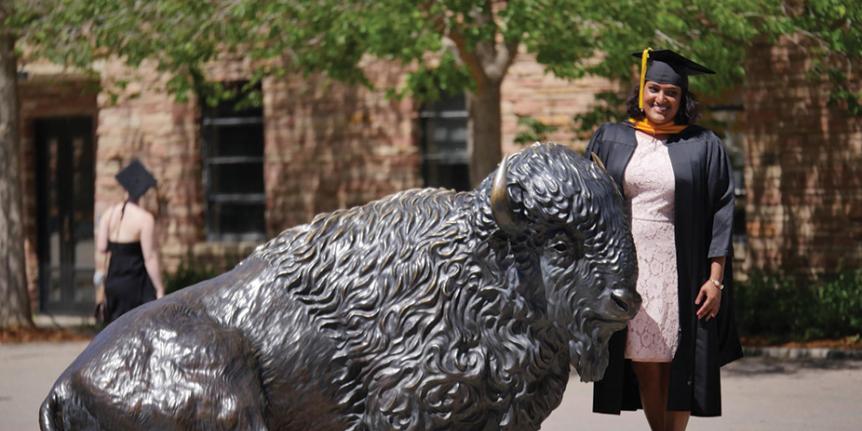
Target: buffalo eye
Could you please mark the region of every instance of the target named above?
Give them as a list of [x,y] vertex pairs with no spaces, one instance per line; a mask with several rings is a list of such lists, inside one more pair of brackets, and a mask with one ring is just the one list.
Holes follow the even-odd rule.
[[561,254],[566,255],[570,254],[573,249],[573,245],[571,242],[571,238],[565,232],[559,231],[549,238],[547,243],[547,247],[557,254]]
[[551,236],[546,243],[546,251],[556,258],[568,259],[579,259],[583,251],[580,250],[580,246],[571,235],[564,231],[559,231]]

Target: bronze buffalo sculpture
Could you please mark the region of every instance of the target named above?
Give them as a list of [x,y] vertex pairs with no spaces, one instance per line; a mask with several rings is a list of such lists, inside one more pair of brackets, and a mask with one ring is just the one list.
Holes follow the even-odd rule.
[[42,430],[116,430],[139,429],[178,430],[535,430],[560,402],[573,364],[584,382],[601,378],[607,365],[607,339],[637,313],[641,300],[635,290],[636,261],[623,198],[604,170],[561,145],[536,144],[510,157],[475,190],[463,193],[431,188],[405,191],[359,207],[318,215],[311,223],[291,228],[257,249],[231,271],[135,309],[105,328],[60,376],[39,411]]

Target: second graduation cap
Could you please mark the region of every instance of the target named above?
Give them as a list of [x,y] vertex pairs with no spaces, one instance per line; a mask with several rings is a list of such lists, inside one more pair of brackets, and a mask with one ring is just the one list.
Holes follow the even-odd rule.
[[688,76],[702,74],[714,74],[714,71],[687,58],[672,50],[653,50],[649,48],[641,52],[632,53],[632,55],[641,59],[639,108],[643,109],[643,88],[646,81],[652,81],[663,84],[671,84],[676,85],[684,89],[688,89]]
[[147,191],[151,187],[155,186],[157,182],[150,172],[144,166],[138,159],[133,159],[127,166],[117,173],[116,177],[117,181],[127,190],[131,199],[137,199]]

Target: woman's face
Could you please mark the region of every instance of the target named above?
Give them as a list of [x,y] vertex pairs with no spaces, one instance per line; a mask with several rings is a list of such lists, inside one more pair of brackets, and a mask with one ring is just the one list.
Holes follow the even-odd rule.
[[662,84],[652,81],[646,81],[644,92],[644,112],[647,119],[651,122],[657,125],[668,123],[673,121],[679,109],[683,93],[681,87],[671,84]]

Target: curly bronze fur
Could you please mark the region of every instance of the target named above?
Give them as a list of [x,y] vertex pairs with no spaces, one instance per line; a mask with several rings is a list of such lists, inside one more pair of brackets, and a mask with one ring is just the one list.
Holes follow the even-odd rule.
[[607,174],[564,147],[539,143],[510,157],[505,178],[510,216],[519,229],[503,231],[497,226],[489,203],[493,174],[475,191],[458,193],[436,189],[409,190],[360,207],[319,215],[311,223],[288,230],[259,248],[233,271],[133,311],[105,329],[58,380],[40,412],[42,429],[142,429],[425,430],[538,429],[543,419],[560,403],[572,363],[586,381],[600,378],[607,363],[607,339],[636,313],[640,299],[633,289],[636,272],[634,250],[621,196]]

